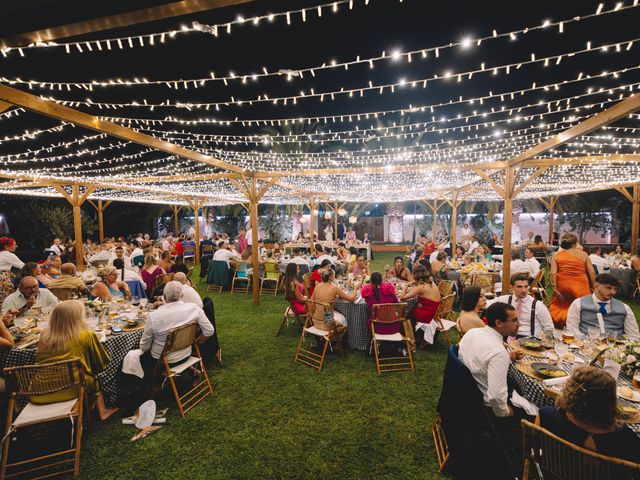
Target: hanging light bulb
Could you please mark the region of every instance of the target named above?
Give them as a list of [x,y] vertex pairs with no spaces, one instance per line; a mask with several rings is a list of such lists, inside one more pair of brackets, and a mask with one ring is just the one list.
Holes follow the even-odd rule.
[[332,217],[331,212],[325,212],[324,217],[325,220],[330,220]]
[[357,216],[350,216],[349,219],[349,223],[352,224],[358,223],[357,222]]
[[343,208],[342,208],[338,210],[338,215],[341,216],[345,216],[347,213],[345,209]]

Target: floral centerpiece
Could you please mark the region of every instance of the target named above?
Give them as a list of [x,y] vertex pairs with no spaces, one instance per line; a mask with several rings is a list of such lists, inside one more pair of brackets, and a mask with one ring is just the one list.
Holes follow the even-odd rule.
[[102,301],[98,298],[91,300],[87,300],[84,302],[85,308],[87,311],[87,316],[99,316],[100,312],[102,312],[104,305]]
[[622,345],[618,345],[610,349],[610,350],[606,355],[606,357],[620,364],[623,372],[629,376],[633,376],[635,370],[640,369],[640,342],[629,342]]

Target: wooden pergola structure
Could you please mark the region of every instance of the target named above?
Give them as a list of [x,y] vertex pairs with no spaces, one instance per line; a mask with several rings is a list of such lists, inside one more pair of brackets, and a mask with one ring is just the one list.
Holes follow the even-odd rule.
[[[567,183],[565,191],[559,191],[556,180],[565,170],[577,178],[590,168],[640,166],[640,154],[557,155],[559,147],[629,116],[640,109],[640,93],[632,94],[609,107],[510,157],[490,161],[386,163],[355,167],[338,167],[252,169],[235,162],[161,139],[61,104],[55,101],[0,83],[0,112],[15,107],[176,157],[207,168],[207,172],[184,175],[108,176],[101,178],[70,177],[62,175],[35,175],[26,171],[1,170],[0,194],[32,192],[38,195],[63,196],[73,207],[75,245],[82,245],[80,207],[88,201],[98,212],[101,241],[104,237],[103,212],[114,200],[136,201],[136,194],[143,195],[144,201],[171,204],[176,229],[179,208],[191,208],[195,216],[196,239],[200,238],[198,221],[201,208],[206,205],[243,203],[249,212],[253,246],[258,244],[258,204],[263,203],[303,203],[314,213],[322,202],[332,211],[336,232],[338,212],[347,202],[360,200],[354,190],[342,189],[339,182],[370,178],[372,186],[383,176],[401,181],[418,174],[447,175],[460,179],[447,186],[418,185],[411,188],[405,185],[392,191],[385,199],[422,200],[436,214],[447,203],[452,209],[451,243],[456,244],[456,213],[461,203],[467,200],[501,200],[504,214],[503,287],[506,292],[509,286],[513,201],[519,198],[537,198],[549,211],[551,227],[548,240],[553,240],[553,217],[558,195],[614,188],[632,203],[632,248],[637,248],[640,225],[640,174],[614,182],[594,184]],[[46,41],[139,23],[154,18],[165,18],[243,2],[248,0],[185,0],[148,12],[131,12],[127,18],[116,16],[28,34],[0,40],[0,46],[15,47],[34,41]],[[337,187],[330,192],[308,179],[335,180]],[[259,267],[258,248],[253,248],[252,268],[256,273]],[[314,248],[314,215],[310,217],[310,249]],[[253,283],[253,301],[259,304],[259,281]],[[82,250],[76,249],[77,263],[82,264]],[[124,198],[114,192],[128,192],[133,196]],[[199,258],[199,242],[196,240],[196,258]],[[438,228],[434,220],[434,239]]]

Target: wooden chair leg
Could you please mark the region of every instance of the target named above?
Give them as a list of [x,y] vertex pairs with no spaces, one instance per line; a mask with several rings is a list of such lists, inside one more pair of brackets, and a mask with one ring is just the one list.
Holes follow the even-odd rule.
[[284,329],[287,322],[288,316],[287,318],[286,312],[281,322],[276,334],[276,337],[278,337],[282,331]]
[[324,361],[326,357],[326,353],[330,340],[328,336],[327,337],[323,337],[324,343],[323,351],[322,351],[320,363],[318,370],[320,373],[323,367]]
[[[78,402],[78,409],[76,433],[76,441],[74,459],[74,478],[77,478],[79,474],[80,464],[81,442],[82,438],[84,406],[84,398],[86,393],[83,388],[81,391],[81,397]],[[87,414],[91,414],[88,411]]]
[[372,339],[373,345],[373,350],[375,361],[377,374],[380,375],[381,371],[379,361],[378,345],[374,335]]
[[180,396],[175,383],[173,375],[171,373],[167,367],[167,373],[170,385],[171,385],[174,395],[181,417],[184,417],[185,415],[182,404],[180,400]]
[[8,404],[7,409],[7,415],[5,425],[4,433],[2,441],[2,456],[0,466],[0,479],[6,479],[6,471],[8,459],[10,442],[9,433],[13,419],[13,414],[15,406],[15,399],[11,397]]

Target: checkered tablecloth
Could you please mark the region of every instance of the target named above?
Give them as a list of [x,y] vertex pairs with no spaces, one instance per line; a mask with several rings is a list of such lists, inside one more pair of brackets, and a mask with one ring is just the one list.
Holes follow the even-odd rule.
[[[369,332],[367,328],[367,321],[369,313],[367,303],[354,303],[343,300],[339,300],[334,303],[334,309],[344,315],[347,320],[347,334],[349,347],[355,350],[368,351],[369,347]],[[407,301],[407,308],[406,315],[408,317],[417,304],[417,299],[413,298]]]
[[[515,388],[525,398],[539,407],[546,406],[554,406],[554,399],[545,394],[542,382],[525,374],[516,368],[513,362],[509,368],[508,376],[511,381],[515,382]],[[619,386],[629,385],[632,379],[621,372],[617,382]],[[566,362],[560,362],[560,366],[571,376],[573,369],[573,365]],[[528,362],[544,362],[546,359],[529,356],[525,356],[523,361]],[[640,424],[628,424],[628,426],[640,436]],[[619,398],[618,400],[621,405],[628,406],[638,407],[638,405]]]
[[[110,360],[105,371],[97,375],[105,398],[106,403],[110,406],[115,405],[120,397],[125,397],[129,392],[122,388],[119,389],[117,378],[121,371],[122,363],[124,356],[131,350],[138,348],[143,329],[138,331],[118,333],[110,335],[103,345],[109,355]],[[25,349],[14,349],[4,352],[0,355],[0,369],[11,367],[35,364],[36,354],[36,348],[27,348]]]

